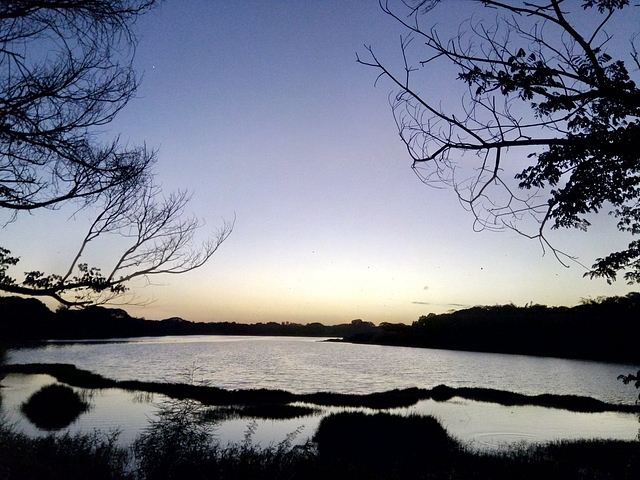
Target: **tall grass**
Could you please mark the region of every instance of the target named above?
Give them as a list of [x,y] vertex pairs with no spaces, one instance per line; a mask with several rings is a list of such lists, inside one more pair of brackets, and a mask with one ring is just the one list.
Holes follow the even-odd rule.
[[117,432],[108,433],[76,434],[50,435],[40,438],[32,438],[17,431],[5,421],[0,420],[0,479],[5,480],[39,479],[56,480],[133,480],[134,476],[128,470],[130,455],[128,451],[117,444]]
[[[136,477],[141,480],[200,479],[270,479],[311,478],[309,468],[315,457],[315,452],[311,446],[293,446],[293,441],[298,432],[293,432],[282,442],[264,447],[252,443],[256,425],[255,421],[248,426],[243,442],[222,444],[215,434],[216,420],[211,420],[210,412],[200,403],[193,400],[169,400],[160,404],[158,416],[138,438],[132,446]],[[304,477],[298,477],[301,471],[307,471]]]
[[476,452],[468,454],[466,461],[456,466],[457,474],[463,473],[465,478],[474,479],[494,479],[498,480],[511,478],[525,480],[552,479],[601,480],[627,480],[640,479],[640,444],[636,441],[582,440],[578,441],[560,441],[539,445],[527,445],[523,444],[495,452]]

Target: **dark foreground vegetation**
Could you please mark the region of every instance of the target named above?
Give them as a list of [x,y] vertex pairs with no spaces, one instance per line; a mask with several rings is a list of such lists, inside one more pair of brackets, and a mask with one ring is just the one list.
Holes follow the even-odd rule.
[[378,325],[358,319],[345,324],[326,326],[320,323],[301,324],[284,322],[245,324],[230,322],[192,322],[177,318],[156,321],[130,317],[124,310],[92,307],[81,310],[61,310],[54,313],[38,300],[15,297],[0,297],[0,327],[4,341],[16,344],[53,339],[79,340],[172,335],[267,335],[337,337],[349,342],[545,356],[640,364],[640,349],[636,348],[640,333],[640,293],[631,293],[623,297],[609,297],[586,301],[574,307],[550,307],[539,305],[520,307],[514,305],[478,306],[441,315],[431,314],[421,317],[410,325],[386,323]]
[[130,447],[118,446],[116,434],[103,433],[49,436],[35,439],[17,432],[5,424],[0,424],[0,478],[5,480],[42,479],[56,480],[95,479],[159,480],[164,479],[270,479],[469,479],[528,479],[637,480],[640,476],[640,443],[633,441],[582,441],[511,447],[496,451],[478,451],[462,444],[449,436],[436,420],[430,417],[400,417],[384,414],[343,413],[328,417],[322,421],[313,439],[302,445],[293,445],[295,433],[277,445],[255,445],[252,440],[253,426],[249,423],[244,442],[224,445],[215,438],[215,425],[198,421],[198,407],[185,400],[171,403],[160,418],[149,426]]

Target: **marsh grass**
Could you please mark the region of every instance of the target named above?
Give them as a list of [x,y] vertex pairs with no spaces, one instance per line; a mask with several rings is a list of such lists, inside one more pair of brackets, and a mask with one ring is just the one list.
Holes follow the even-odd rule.
[[332,415],[322,421],[314,437],[319,455],[320,470],[331,473],[332,480],[352,478],[381,479],[393,478],[406,479],[525,480],[640,480],[640,443],[636,441],[585,440],[577,441],[561,441],[542,444],[520,444],[495,450],[479,450],[452,438],[435,418],[416,416],[401,417],[385,414],[368,415],[357,412]]
[[292,446],[299,431],[292,432],[280,443],[264,447],[253,443],[253,436],[257,425],[254,421],[249,424],[242,442],[223,445],[215,436],[216,421],[210,421],[202,404],[189,400],[170,400],[161,404],[157,420],[153,421],[134,443],[132,447],[136,478],[143,480],[201,479],[271,479],[310,478],[311,470],[304,476],[298,475],[310,468],[315,458],[315,453],[310,445],[302,446]]
[[97,432],[91,434],[61,435],[50,434],[40,438],[32,438],[22,433],[18,432],[4,421],[0,421],[0,478],[12,480],[31,479],[64,480],[133,480],[134,478],[128,471],[130,456],[127,450],[117,444],[118,432],[107,433]]
[[[296,431],[279,444],[263,446],[254,444],[255,423],[249,423],[243,442],[223,444],[215,438],[215,429],[166,416],[161,420],[169,423],[179,420],[175,425],[152,425],[130,451],[118,446],[116,433],[72,434],[51,434],[42,438],[30,438],[0,421],[0,478],[4,480],[43,479],[60,480],[93,479],[98,480],[235,479],[380,480],[384,479],[545,480],[638,480],[640,476],[640,443],[633,441],[594,441],[558,442],[542,445],[521,445],[496,451],[477,451],[456,441],[432,418],[415,416],[402,418],[384,414],[367,415],[359,414],[339,415],[319,429],[314,442],[293,447]],[[189,407],[181,412],[194,413]]]
[[513,478],[525,480],[552,479],[607,480],[627,480],[640,479],[640,444],[636,441],[584,440],[578,441],[561,441],[538,445],[522,444],[496,451],[486,452],[468,451],[459,457],[458,464],[452,469],[460,478],[477,479],[494,479],[499,480]]
[[205,414],[206,418],[217,421],[221,421],[233,419],[252,419],[275,420],[294,419],[318,414],[320,409],[307,406],[294,405],[284,404],[259,404],[257,405],[242,405],[224,406],[208,409]]
[[162,394],[174,399],[193,399],[210,406],[249,405],[283,405],[299,402],[323,406],[356,407],[379,409],[386,409],[411,406],[422,400],[446,401],[455,397],[510,406],[519,405],[529,405],[556,408],[579,412],[621,412],[640,413],[640,405],[624,405],[607,403],[593,398],[570,395],[527,395],[506,391],[484,388],[455,388],[441,385],[428,389],[414,388],[400,389],[368,394],[343,394],[328,392],[320,392],[305,394],[296,394],[281,390],[258,389],[236,390],[227,390],[193,381],[195,373],[187,374],[186,383],[171,383],[128,381],[116,381],[75,367],[69,364],[13,364],[4,366],[0,365],[0,373],[48,374],[65,384],[86,389],[119,388],[135,392],[144,392],[150,394]]

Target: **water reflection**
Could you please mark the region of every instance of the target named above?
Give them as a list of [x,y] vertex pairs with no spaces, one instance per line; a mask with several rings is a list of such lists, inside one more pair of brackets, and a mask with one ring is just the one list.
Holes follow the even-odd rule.
[[460,399],[447,402],[436,402],[432,400],[425,400],[408,409],[403,409],[401,413],[412,412],[423,414],[431,414],[437,417],[450,434],[477,447],[498,447],[503,444],[545,442],[552,440],[573,440],[591,438],[632,440],[636,438],[638,431],[637,415],[630,413],[608,412],[588,413],[570,412],[565,410],[531,406],[507,406]]
[[[631,440],[636,438],[638,431],[638,422],[635,414],[606,412],[602,413],[577,413],[563,410],[526,406],[511,407],[454,398],[444,402],[424,400],[411,407],[391,409],[390,413],[402,415],[418,414],[435,416],[453,437],[481,448],[492,448],[507,443],[524,442],[542,442],[558,439],[598,438]],[[159,419],[162,406],[169,404],[167,397],[117,389],[92,390],[91,401],[93,408],[64,430],[72,432],[91,432],[95,429],[106,431],[121,430],[120,443],[131,444],[151,424]],[[292,406],[313,408],[315,413],[282,420],[268,419],[256,420],[253,435],[254,442],[265,446],[282,442],[293,432],[298,431],[294,444],[304,444],[315,432],[322,417],[342,411],[374,411],[369,409],[322,407],[295,402]],[[17,427],[31,435],[42,435],[46,433],[29,423],[20,410],[20,405],[42,386],[54,382],[51,377],[44,375],[19,375],[9,374],[3,381],[5,399],[1,409]],[[208,425],[215,426],[215,436],[224,443],[244,441],[248,424],[252,421],[245,414]],[[199,404],[194,401],[191,412],[202,412]]]
[[[456,387],[485,387],[531,395],[546,393],[583,395],[618,404],[633,404],[636,391],[616,380],[618,375],[638,368],[633,366],[581,361],[469,352],[329,343],[322,343],[310,338],[288,338],[195,336],[191,337],[170,337],[90,344],[51,345],[42,349],[10,350],[8,363],[69,363],[116,380],[191,382],[195,380],[226,389],[259,388],[281,389],[297,393],[331,392],[364,394],[411,387],[432,388],[441,383]],[[437,416],[452,436],[480,447],[492,447],[505,443],[585,438],[635,439],[639,431],[636,416],[628,413],[576,413],[539,407],[509,407],[454,398],[444,402],[425,400],[411,407],[391,410],[402,415],[414,413]],[[80,416],[66,431],[121,430],[120,443],[129,444],[158,416],[159,406],[168,399],[162,395],[111,389],[93,390],[92,410]],[[253,440],[264,445],[281,442],[293,431],[302,431],[295,441],[301,444],[313,435],[322,417],[345,409],[297,404],[316,409],[313,413],[283,420],[274,419],[275,415],[256,420]],[[8,375],[3,381],[0,410],[29,435],[42,435],[42,431],[27,421],[19,406],[41,387],[55,381],[47,375]],[[250,419],[262,416],[252,411],[229,413],[216,424],[215,433],[223,441],[242,442]],[[184,371],[191,371],[192,378],[185,379]]]

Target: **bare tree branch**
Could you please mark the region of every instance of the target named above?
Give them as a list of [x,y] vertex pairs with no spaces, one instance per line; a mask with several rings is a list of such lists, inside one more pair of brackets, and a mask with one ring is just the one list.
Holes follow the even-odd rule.
[[[196,233],[204,225],[194,217],[184,217],[184,209],[189,200],[187,192],[176,192],[163,199],[158,199],[163,193],[152,182],[140,189],[131,189],[127,191],[110,191],[97,215],[91,223],[65,274],[45,274],[39,271],[27,272],[23,281],[19,282],[6,274],[9,268],[17,264],[19,259],[10,256],[11,252],[5,249],[0,250],[0,290],[12,293],[35,296],[49,296],[68,306],[79,306],[111,303],[129,291],[127,284],[137,278],[149,279],[160,274],[183,274],[203,266],[232,232],[235,221],[225,221],[220,228],[200,244],[196,244]],[[91,267],[81,261],[90,251],[100,249],[102,245],[94,243],[110,235],[116,235],[125,240],[127,245],[120,254],[105,258],[103,268]]]
[[[221,228],[201,244],[196,244],[196,233],[203,224],[196,218],[183,216],[190,195],[181,191],[164,196],[154,181],[152,169],[157,153],[144,146],[122,145],[117,137],[108,142],[101,141],[98,127],[109,124],[134,96],[138,84],[132,64],[137,41],[133,28],[134,22],[156,4],[158,0],[24,0],[0,3],[0,212],[8,216],[7,223],[16,220],[18,212],[57,208],[73,201],[79,209],[96,213],[86,233],[64,272],[59,275],[30,270],[20,282],[10,272],[20,260],[0,246],[0,291],[31,296],[49,296],[68,306],[110,303],[128,293],[128,283],[137,278],[147,279],[162,274],[182,274],[203,266],[232,232],[234,222],[225,222]],[[122,252],[104,260],[104,266],[90,266],[83,261],[91,250],[98,248],[98,241],[115,235],[127,241]]]

